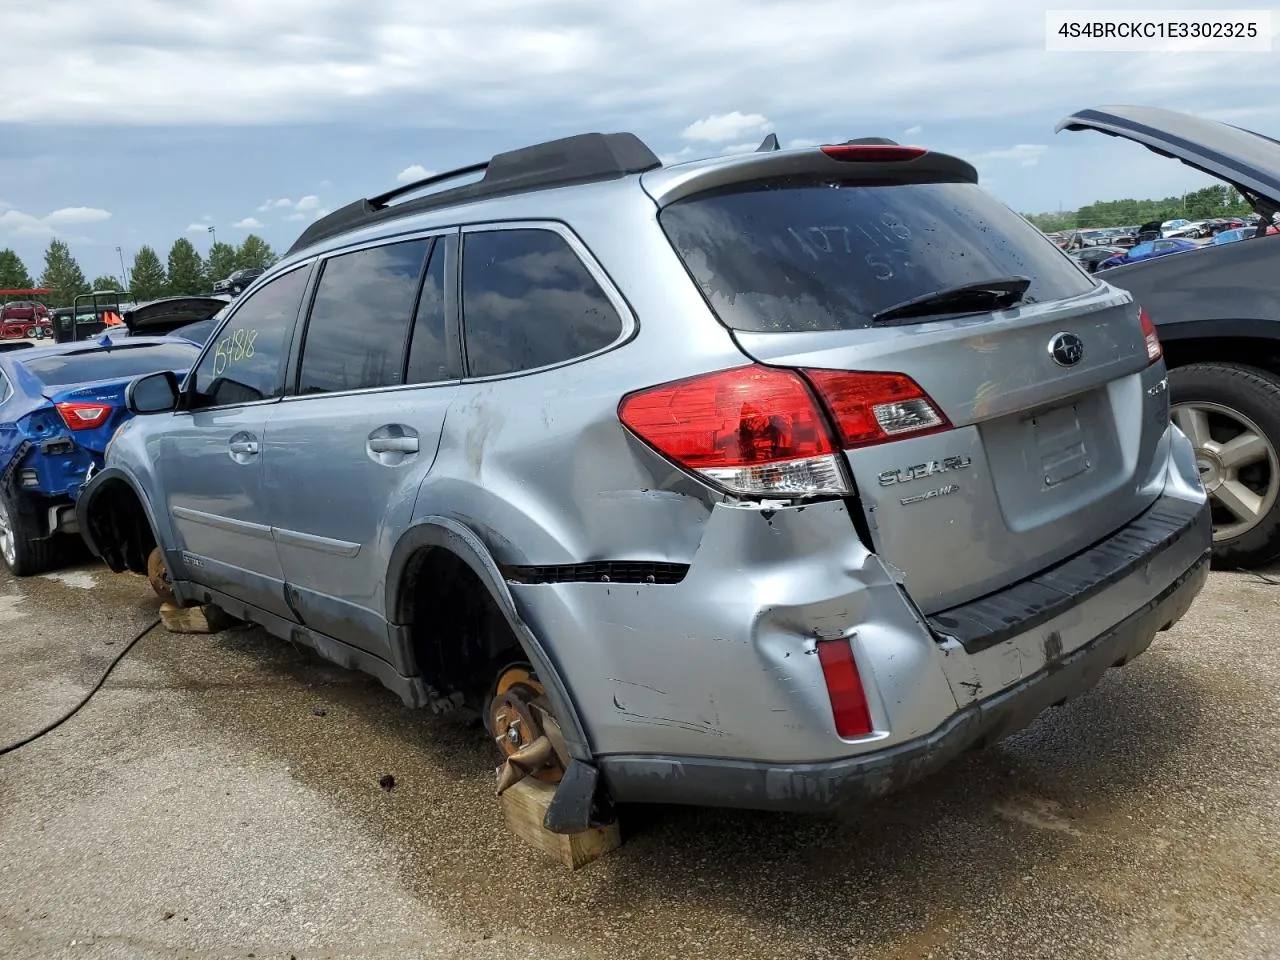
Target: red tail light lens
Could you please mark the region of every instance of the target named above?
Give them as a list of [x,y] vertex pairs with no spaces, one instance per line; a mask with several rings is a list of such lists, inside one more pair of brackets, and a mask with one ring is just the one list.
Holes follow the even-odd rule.
[[785,496],[842,495],[850,492],[822,411],[804,379],[794,371],[752,365],[675,382],[628,395],[619,405],[619,417],[623,424],[669,459],[735,493],[751,496]]
[[917,159],[927,153],[926,148],[883,144],[838,144],[825,145],[820,148],[822,152],[833,159],[845,162],[899,162]]
[[908,376],[894,373],[865,373],[827,370],[805,369],[804,374],[811,381],[834,418],[844,450],[862,447],[904,437],[920,435],[951,429],[951,424],[923,389]]
[[846,739],[868,735],[873,729],[864,691],[853,655],[850,641],[844,638],[819,642],[816,647],[833,711],[835,726],[839,736]]
[[72,430],[80,430],[91,429],[101,426],[108,418],[112,409],[110,405],[98,403],[74,402],[64,402],[56,405],[58,411],[67,427]]
[[1139,317],[1149,363],[1154,363],[1162,357],[1163,351],[1157,332],[1151,319],[1145,308],[1140,308]]

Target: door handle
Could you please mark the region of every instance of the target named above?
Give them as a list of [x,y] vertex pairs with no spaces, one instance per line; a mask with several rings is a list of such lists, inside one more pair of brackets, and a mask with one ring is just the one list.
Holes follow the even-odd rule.
[[383,437],[373,438],[368,441],[369,449],[376,453],[419,453],[419,443],[418,438],[409,436],[400,437]]
[[259,450],[259,445],[257,441],[243,440],[229,442],[229,449],[233,454],[253,456],[258,454]]

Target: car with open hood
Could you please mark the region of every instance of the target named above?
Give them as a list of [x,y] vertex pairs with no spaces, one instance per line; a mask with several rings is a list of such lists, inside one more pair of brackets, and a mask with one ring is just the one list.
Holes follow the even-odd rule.
[[1177,255],[1124,264],[1106,271],[1106,282],[1129,291],[1149,311],[1166,352],[1173,418],[1195,445],[1198,470],[1214,505],[1214,560],[1219,567],[1255,567],[1280,557],[1280,268],[1280,242],[1267,227],[1280,209],[1280,140],[1218,121],[1154,107],[1122,105],[1084,109],[1060,121],[1056,130],[1090,130],[1130,140],[1227,183],[1240,192],[1261,218],[1253,236],[1242,242],[1206,245]]

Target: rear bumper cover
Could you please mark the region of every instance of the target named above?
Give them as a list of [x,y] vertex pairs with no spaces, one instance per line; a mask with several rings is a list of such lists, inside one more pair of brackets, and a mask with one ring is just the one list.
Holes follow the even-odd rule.
[[1122,665],[1145,651],[1157,633],[1175,624],[1186,612],[1206,582],[1209,570],[1208,505],[1190,523],[1193,532],[1202,533],[1206,548],[1193,563],[1147,603],[1091,641],[1056,659],[1035,673],[989,697],[966,705],[930,734],[875,752],[829,762],[794,764],[759,763],[708,758],[645,756],[607,756],[598,762],[612,796],[620,802],[671,803],[797,812],[824,812],[883,796],[928,776],[970,747],[993,743],[1029,725],[1042,711],[1093,688],[1108,668]]

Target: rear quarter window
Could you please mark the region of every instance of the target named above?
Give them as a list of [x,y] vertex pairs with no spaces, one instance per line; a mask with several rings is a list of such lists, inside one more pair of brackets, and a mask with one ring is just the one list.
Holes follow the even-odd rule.
[[866,184],[791,182],[746,185],[689,198],[668,206],[659,216],[663,229],[715,313],[729,328],[754,332],[798,332],[867,328],[874,314],[907,300],[964,284],[1013,276],[1030,278],[1026,302],[1054,300],[1084,294],[1097,285],[1031,224],[972,183]]

